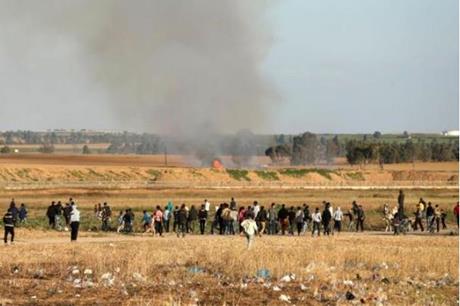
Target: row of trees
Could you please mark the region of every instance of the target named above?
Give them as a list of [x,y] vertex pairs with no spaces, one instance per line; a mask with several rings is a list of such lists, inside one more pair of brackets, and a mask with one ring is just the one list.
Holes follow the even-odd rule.
[[424,142],[415,142],[408,140],[403,143],[371,143],[363,141],[349,141],[346,145],[346,155],[347,161],[351,164],[365,164],[373,162],[378,162],[382,164],[421,161],[450,161],[459,160],[459,147],[458,140],[445,143],[434,141],[430,143]]
[[371,139],[364,137],[360,140],[353,139],[341,141],[337,135],[331,138],[319,137],[312,133],[307,132],[297,136],[294,136],[290,142],[279,143],[266,149],[264,154],[269,157],[273,163],[282,163],[288,162],[292,165],[300,165],[313,164],[321,162],[333,163],[336,157],[340,157],[344,156],[350,164],[365,164],[373,162],[378,162],[382,164],[421,161],[450,161],[459,159],[459,144],[458,139],[452,139],[447,142],[439,142],[435,140],[429,142],[421,140],[414,141],[408,137],[402,141],[385,142],[379,140],[381,136],[378,132]]

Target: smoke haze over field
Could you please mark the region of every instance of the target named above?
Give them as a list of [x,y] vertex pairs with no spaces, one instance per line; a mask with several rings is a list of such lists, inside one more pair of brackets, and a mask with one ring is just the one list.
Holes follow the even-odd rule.
[[[188,138],[218,133],[233,132],[243,128],[257,129],[263,127],[267,116],[265,104],[275,102],[276,95],[261,75],[260,66],[271,42],[270,30],[264,18],[264,2],[224,0],[176,1],[142,1],[84,0],[77,1],[46,0],[42,1],[4,1],[0,14],[0,63],[5,73],[3,78],[8,78],[8,70],[13,76],[30,75],[28,82],[20,77],[8,81],[11,85],[0,93],[6,111],[14,108],[15,101],[34,98],[37,102],[28,115],[33,121],[42,116],[44,120],[53,119],[40,112],[40,101],[54,100],[57,114],[68,114],[77,105],[85,104],[89,113],[94,105],[101,119],[111,115],[119,128],[165,134]],[[84,125],[86,118],[80,118]]]

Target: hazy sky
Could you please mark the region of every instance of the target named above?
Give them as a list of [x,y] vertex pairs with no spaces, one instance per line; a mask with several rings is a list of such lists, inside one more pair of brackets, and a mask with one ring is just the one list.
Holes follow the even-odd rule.
[[[458,0],[341,0],[331,1],[283,0],[273,2],[266,12],[273,38],[270,49],[261,66],[263,76],[269,80],[279,96],[279,102],[267,104],[269,121],[259,132],[294,133],[305,131],[339,133],[383,131],[381,132],[435,132],[458,129],[459,120],[458,87],[458,35]],[[31,32],[26,18],[2,28],[0,32],[0,130],[61,128],[130,129],[127,125],[121,126],[111,113],[107,94],[91,82],[82,59],[80,46],[64,36],[55,37],[49,33]],[[21,52],[8,46],[21,44],[26,35],[30,35]],[[36,48],[46,42],[53,46],[52,50]],[[9,2],[0,0],[0,10]],[[28,52],[32,45],[34,52]]]

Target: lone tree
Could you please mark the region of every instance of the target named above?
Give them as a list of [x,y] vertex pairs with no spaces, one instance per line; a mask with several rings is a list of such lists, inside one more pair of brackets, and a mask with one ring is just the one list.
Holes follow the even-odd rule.
[[54,153],[55,149],[54,145],[47,143],[49,144],[44,144],[37,150],[42,153],[46,153],[51,154],[49,153]]
[[316,162],[318,155],[319,147],[319,143],[316,135],[310,132],[306,132],[301,135],[294,137],[293,142],[291,164],[294,165],[299,165],[312,164]]
[[91,154],[91,152],[88,146],[86,145],[84,145],[82,150],[82,154]]

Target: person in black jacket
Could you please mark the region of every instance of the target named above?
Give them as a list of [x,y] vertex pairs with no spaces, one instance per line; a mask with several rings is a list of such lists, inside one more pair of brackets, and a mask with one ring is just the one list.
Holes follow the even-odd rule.
[[198,215],[200,226],[200,231],[201,235],[204,235],[206,225],[208,214],[208,213],[205,208],[205,207],[204,203],[201,207],[201,208],[198,213]]
[[365,216],[364,211],[362,205],[359,205],[358,210],[357,218],[356,229],[357,233],[360,229],[362,233],[364,229],[364,224]]
[[56,202],[52,201],[50,206],[48,208],[46,214],[48,218],[49,222],[49,226],[53,229],[55,228],[55,215],[56,211],[55,207],[55,203]]
[[189,232],[193,233],[195,228],[195,224],[198,218],[198,213],[194,205],[191,205],[190,210],[188,214],[187,226],[187,230],[188,234]]
[[184,238],[187,230],[187,218],[188,220],[187,212],[185,206],[185,204],[182,204],[182,205],[178,212],[177,236],[178,237],[180,237],[181,234]]
[[330,203],[326,203],[323,210],[321,218],[323,225],[323,231],[324,235],[330,235],[330,222],[332,218],[329,207],[330,207]]
[[256,218],[257,226],[259,230],[258,234],[261,237],[265,230],[267,221],[268,219],[267,211],[265,210],[264,206],[261,206],[260,210],[257,215]]
[[296,226],[295,218],[296,212],[293,206],[291,206],[288,212],[289,228],[289,234],[294,235],[294,233]]
[[289,223],[288,217],[289,215],[288,210],[286,209],[284,204],[282,204],[282,206],[280,210],[278,212],[278,218],[281,228],[282,235],[285,235],[285,233],[288,227]]
[[4,243],[7,244],[7,241],[8,235],[12,235],[11,236],[10,240],[12,244],[13,243],[15,234],[14,232],[15,220],[11,211],[9,209],[6,214],[5,214],[3,218],[4,228]]
[[398,214],[399,220],[403,220],[404,218],[404,200],[405,198],[403,190],[401,190],[399,191],[398,200]]

